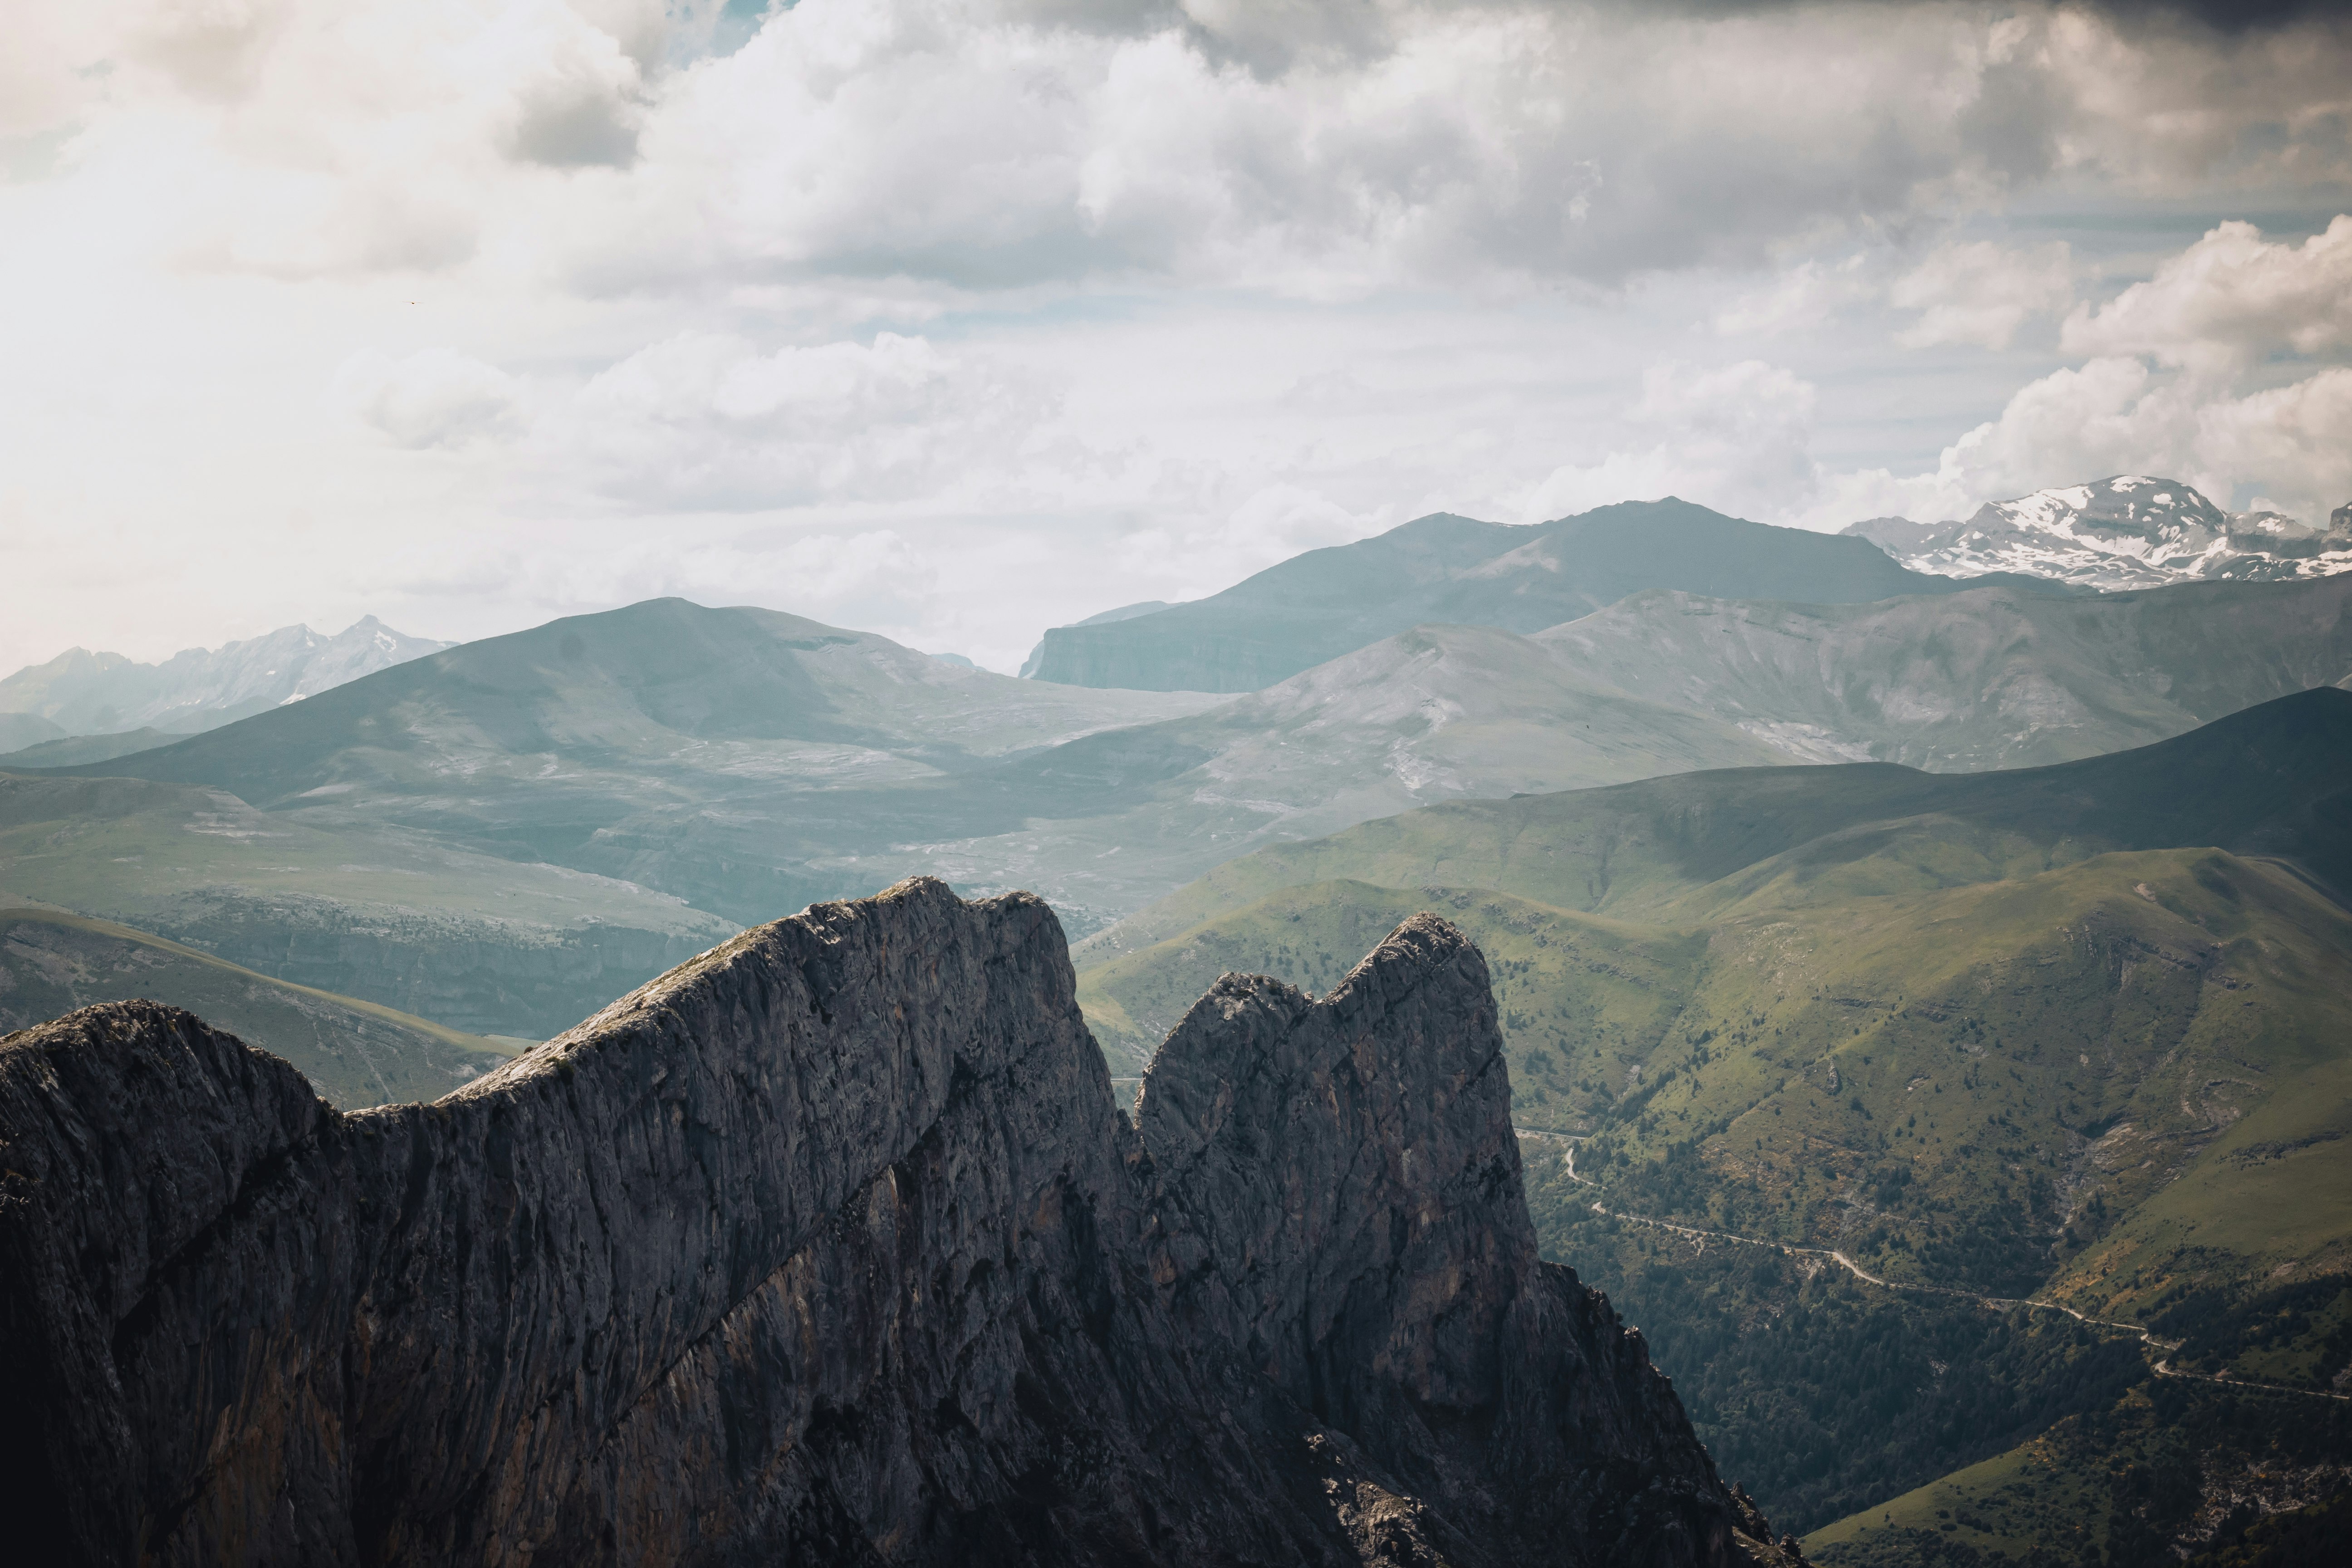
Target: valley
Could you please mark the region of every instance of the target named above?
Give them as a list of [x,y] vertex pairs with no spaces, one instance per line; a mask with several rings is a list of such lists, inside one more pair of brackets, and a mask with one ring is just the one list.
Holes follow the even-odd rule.
[[0,62],[0,1568],[2347,1568],[2352,1534],[2352,0],[24,0]]
[[323,1097],[345,1108],[435,1099],[499,1067],[530,1042],[469,1036],[385,1007],[267,977],[191,948],[131,928],[52,910],[0,907],[0,1036],[32,1026],[81,1007],[136,995],[197,1013],[300,1070]]
[[[2135,752],[2020,773],[1928,775],[1869,764],[1688,777],[1551,796],[1441,806],[1244,858],[1080,945],[1080,995],[1108,1051],[1142,1053],[1197,986],[1223,970],[1264,970],[1311,989],[1336,982],[1357,931],[1416,906],[1443,910],[1489,953],[1540,1235],[1648,1331],[1718,1458],[1804,1531],[2000,1454],[2063,1421],[2106,1423],[2155,1375],[2136,1334],[1965,1298],[2034,1299],[2182,1342],[2191,1317],[2216,1326],[2176,1357],[2202,1374],[2327,1390],[2352,1344],[2334,1313],[2352,1310],[2352,1169],[2344,1164],[2352,1095],[2352,916],[2325,889],[2344,885],[2339,799],[2352,758],[2352,694],[2318,689]],[[1837,1562],[1910,1561],[1861,1552],[1859,1528],[1818,1538]],[[1832,1251],[1888,1283],[1967,1294],[1881,1290],[1819,1256]],[[2021,1522],[2001,1551],[2058,1550]],[[2299,1289],[2321,1309],[2264,1307]],[[2039,1492],[2027,1514],[2066,1510]],[[1575,1138],[1575,1176],[1556,1150]]]
[[[1112,1078],[1150,1089],[1153,1060],[1243,973],[1329,994],[1392,932],[1433,910],[1483,954],[1536,1241],[1639,1323],[1717,1463],[1826,1564],[2134,1563],[2326,1500],[2347,1446],[2329,1418],[2281,1436],[2230,1400],[2314,1398],[2343,1383],[2352,1325],[2352,574],[2181,583],[2121,593],[2011,577],[1926,578],[1863,540],[1790,534],[1664,501],[1519,531],[1443,516],[1293,562],[1197,605],[1139,605],[1053,634],[1019,679],[799,616],[659,599],[403,659],[188,736],[151,728],[40,741],[0,763],[0,1021],[12,1027],[130,994],[184,1006],[287,1059],[339,1106],[436,1099],[773,917],[929,874],[976,896],[1033,890],[1073,941],[1076,1005]],[[2131,1478],[2206,1451],[2188,1507]],[[2253,1475],[2300,1475],[2241,1507]]]

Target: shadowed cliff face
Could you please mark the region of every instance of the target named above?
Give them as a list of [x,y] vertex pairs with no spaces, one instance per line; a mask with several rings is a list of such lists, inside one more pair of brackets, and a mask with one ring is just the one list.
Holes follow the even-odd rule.
[[1024,894],[969,905],[921,880],[746,932],[441,1102],[338,1115],[289,1068],[177,1011],[138,1003],[88,1009],[0,1042],[0,1502],[15,1539],[62,1563],[1733,1563],[1764,1524],[1718,1484],[1671,1394],[1600,1300],[1533,1256],[1483,963],[1443,921],[1412,921],[1321,1004],[1265,981],[1223,981],[1162,1049],[1130,1130],[1075,1004],[1065,942],[1050,910]]
[[1649,1366],[1641,1340],[1567,1269],[1540,1262],[1525,1204],[1502,1046],[1486,965],[1476,949],[1444,919],[1422,913],[1402,925],[1320,1003],[1267,976],[1224,975],[1170,1035],[1139,1097],[1137,1126],[1156,1184],[1150,1239],[1156,1276],[1187,1338],[1227,1344],[1317,1419],[1352,1435],[1369,1458],[1433,1512],[1429,1534],[1451,1562],[1722,1562],[1736,1552],[1722,1488],[1666,1383]]

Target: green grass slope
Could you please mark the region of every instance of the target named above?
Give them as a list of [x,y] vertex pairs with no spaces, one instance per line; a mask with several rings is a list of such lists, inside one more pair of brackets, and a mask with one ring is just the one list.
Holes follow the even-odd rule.
[[1485,887],[1559,908],[1648,921],[1707,920],[1746,899],[1760,906],[1992,881],[2119,849],[2206,844],[2290,861],[2335,889],[2352,882],[2352,692],[2326,688],[2276,700],[2155,745],[2063,764],[1979,774],[1930,774],[1887,764],[1742,770],[1662,778],[1608,788],[1450,804],[1364,824],[1322,839],[1269,847],[1233,861],[1086,941],[1080,965],[1150,945],[1286,887],[1340,879],[1384,886]]
[[670,598],[449,648],[170,746],[60,772],[80,777],[128,777],[219,789],[273,816],[337,833],[362,827],[421,831],[466,852],[560,867],[654,889],[741,924],[779,916],[817,899],[870,891],[929,863],[921,844],[1015,829],[1053,803],[988,784],[989,768],[1007,758],[1098,731],[1201,710],[1212,698],[1087,690],[1014,679],[933,658],[883,639],[760,608],[708,608]]
[[0,769],[43,769],[70,767],[105,762],[179,742],[187,737],[184,732],[173,732],[149,727],[116,733],[71,736],[50,740],[0,755]]
[[[2073,1415],[2013,1448],[1853,1513],[1803,1537],[1807,1554],[1825,1568],[2073,1567],[2093,1563],[2116,1568],[2164,1568],[2182,1561],[2313,1568],[2343,1561],[2334,1551],[2352,1494],[2342,1457],[2352,1450],[2352,1408],[2263,1390],[2233,1390],[2157,1377],[2137,1383],[2114,1400]],[[2289,1552],[2260,1559],[2252,1554],[2284,1537]]]
[[277,978],[349,994],[478,1033],[545,1037],[740,929],[736,923],[625,881],[467,850],[417,831],[367,824],[318,825],[296,816],[259,812],[225,791],[142,781],[0,774],[0,900],[55,906],[152,931]]
[[0,1033],[12,1032],[97,1003],[143,998],[185,1008],[212,1024],[289,1061],[307,1076],[321,1096],[344,1108],[435,1099],[499,1065],[511,1053],[498,1044],[363,1001],[281,982],[132,928],[51,910],[0,908]]
[[1941,597],[1907,597],[1862,605],[1747,603],[1664,592],[1636,595],[1581,619],[1538,633],[1536,639],[1579,673],[1627,692],[1739,724],[1812,761],[1889,761],[1938,772],[2043,765],[2147,744],[2265,701],[2352,677],[2352,579],[2341,576],[2281,584],[2215,583],[2066,599],[1982,585]]
[[1704,936],[1621,924],[1487,891],[1441,889],[1401,890],[1344,881],[1289,889],[1162,944],[1081,972],[1079,996],[1090,1026],[1118,1070],[1139,1071],[1165,1036],[1220,974],[1232,971],[1274,973],[1314,994],[1328,990],[1396,925],[1420,910],[1437,908],[1479,942],[1493,976],[1514,1083],[1514,1114],[1523,1127],[1584,1132],[1630,1066],[1648,1062],[1689,1003],[1691,988],[1704,966]]

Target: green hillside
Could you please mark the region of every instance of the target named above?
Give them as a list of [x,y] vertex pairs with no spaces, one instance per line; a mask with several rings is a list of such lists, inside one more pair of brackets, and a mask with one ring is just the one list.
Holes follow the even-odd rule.
[[[1961,582],[1910,572],[1865,541],[1756,524],[1667,497],[1610,506],[1538,525],[1498,525],[1446,514],[1425,516],[1371,539],[1302,553],[1210,597],[1111,622],[1048,630],[1029,663],[1038,679],[1086,686],[1233,692],[1259,689],[1421,624],[1477,625],[1528,634],[1583,616],[1632,594],[1662,588],[1729,598],[1844,603],[1957,592]],[[2054,584],[2003,578],[2027,593],[2065,594]]]
[[1943,772],[2041,765],[2142,746],[2278,697],[2352,679],[2352,577],[2268,584],[2213,583],[2064,599],[2003,586],[1975,586],[1947,595],[1848,605],[1738,602],[1664,591],[1635,595],[1584,618],[1538,633],[1535,640],[1587,679],[1739,725],[1809,761],[1886,761]]
[[1762,907],[1963,885],[2038,871],[2110,850],[2206,844],[2290,861],[2331,887],[2352,888],[2352,692],[2326,688],[2277,700],[2147,748],[2053,766],[1976,774],[1929,774],[1884,763],[1729,771],[1506,800],[1459,802],[1367,823],[1319,840],[1272,847],[1233,861],[1080,944],[1081,967],[1151,944],[1286,887],[1344,878],[1390,887],[1486,887],[1560,908],[1634,920],[1687,921],[1716,917],[1746,900]]
[[[2352,1405],[2257,1389],[2233,1390],[2177,1379],[2153,1378],[2063,1419],[2025,1443],[1822,1527],[1804,1538],[1808,1554],[1826,1568],[1936,1568],[1960,1563],[2073,1565],[2088,1562],[2151,1568],[2181,1561],[2174,1542],[2187,1537],[2207,1545],[2191,1564],[2312,1568],[2341,1562],[2352,1498],[2340,1466],[2352,1447]],[[2285,1537],[2284,1554],[2255,1558],[2265,1541]]]
[[[64,772],[190,784],[236,796],[291,830],[424,836],[450,852],[570,869],[667,895],[740,925],[929,871],[977,892],[1023,886],[1050,898],[1073,927],[1089,930],[1260,844],[1315,835],[1437,800],[1613,782],[1697,768],[1775,763],[1782,754],[1735,727],[1586,681],[1527,639],[1485,627],[1421,627],[1245,700],[1096,690],[997,677],[792,616],[661,601],[450,650],[179,744]],[[487,911],[463,902],[436,908],[467,919]]]
[[0,755],[0,767],[14,769],[41,769],[71,767],[104,762],[178,742],[185,737],[184,732],[171,732],[150,727],[117,733],[69,736],[32,744]]
[[278,981],[133,928],[49,910],[0,908],[0,1033],[11,1032],[96,1003],[142,998],[179,1006],[299,1068],[323,1097],[345,1108],[436,1099],[506,1060],[516,1046],[471,1036],[363,1001]]
[[[1086,945],[1079,995],[1108,1051],[1133,1062],[1218,971],[1265,971],[1319,991],[1403,912],[1433,906],[1464,926],[1489,956],[1522,1129],[1578,1141],[1573,1177],[1543,1142],[1530,1144],[1530,1200],[1548,1249],[1602,1286],[1647,1332],[1726,1471],[1747,1479],[1769,1513],[1809,1531],[2008,1450],[2059,1421],[2101,1419],[2151,1375],[2134,1334],[2000,1302],[2029,1295],[2154,1330],[2202,1371],[2320,1389],[2342,1373],[2352,1326],[2339,1331],[2336,1285],[2352,1265],[2352,913],[2322,890],[2346,881],[2343,806],[2352,772],[2352,693],[2295,696],[2142,751],[2051,768],[1949,777],[1874,764],[1701,775],[1544,797],[1441,806],[1245,858]],[[1962,1294],[1895,1290],[1845,1278],[1832,1250],[1878,1279]],[[1636,1215],[1744,1242],[1697,1239],[1615,1217]],[[1145,945],[1124,942],[1202,914]]]
[[134,780],[0,774],[0,901],[56,906],[154,931],[245,967],[482,1033],[545,1037],[740,929],[736,923],[625,881],[465,849],[410,829],[260,812],[223,791]]

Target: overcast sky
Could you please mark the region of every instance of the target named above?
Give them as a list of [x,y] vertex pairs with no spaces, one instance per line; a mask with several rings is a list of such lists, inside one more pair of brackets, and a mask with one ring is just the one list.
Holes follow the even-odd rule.
[[1935,520],[2043,486],[2142,470],[2316,521],[2352,498],[2352,32],[2335,7],[2218,5],[2267,21],[2217,28],[2183,11],[2044,5],[1478,4],[1472,0],[803,0],[797,6],[611,0],[33,0],[12,8],[0,89],[0,671],[79,644],[152,658],[299,621],[331,631],[369,612],[414,634],[470,638],[662,594],[787,609],[1012,669],[1045,626],[1137,599],[1196,597],[1285,556],[1441,510],[1520,522],[1669,492],[1757,520],[1823,529],[1888,512]]

